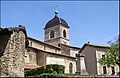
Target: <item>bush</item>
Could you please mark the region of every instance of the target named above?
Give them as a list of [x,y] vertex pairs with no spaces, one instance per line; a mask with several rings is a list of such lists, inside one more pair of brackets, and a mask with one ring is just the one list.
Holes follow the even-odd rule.
[[45,76],[50,77],[62,77],[64,73],[65,66],[56,64],[51,64],[37,68],[29,70],[27,70],[25,71],[25,75],[26,77],[30,76],[41,77],[47,77]]

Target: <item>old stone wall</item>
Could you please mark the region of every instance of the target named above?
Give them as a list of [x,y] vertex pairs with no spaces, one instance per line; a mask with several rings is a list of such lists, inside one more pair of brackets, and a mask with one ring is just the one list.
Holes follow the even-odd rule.
[[55,32],[55,38],[58,38],[60,35],[59,31],[60,29],[59,25],[57,26],[56,26],[46,29],[44,33],[45,37],[44,40],[46,41],[50,39],[50,36],[49,35],[52,30]]
[[[45,42],[47,42],[53,44],[53,45],[58,46],[59,42],[60,43],[64,44],[69,45],[69,29],[61,25],[56,25],[58,26],[54,26],[50,28],[46,29],[45,30],[45,40],[44,38]],[[50,32],[53,30],[55,34],[54,35],[55,37],[54,38],[50,38]],[[64,29],[66,32],[66,37],[63,37],[63,33]]]
[[23,33],[24,28],[20,27],[16,28],[7,28],[6,30],[4,29],[0,30],[0,77],[24,77],[24,65],[25,49],[25,42],[26,36],[24,32]]

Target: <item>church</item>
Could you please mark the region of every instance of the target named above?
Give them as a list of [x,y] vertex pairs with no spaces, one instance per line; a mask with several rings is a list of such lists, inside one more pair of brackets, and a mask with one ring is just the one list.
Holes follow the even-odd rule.
[[58,16],[58,12],[55,12],[55,14],[54,18],[53,18],[49,21],[48,22],[44,28],[44,42],[30,37],[28,37],[29,45],[27,49],[26,48],[25,57],[25,68],[29,68],[34,67],[32,68],[39,66],[43,66],[49,64],[60,64],[65,66],[65,73],[75,73],[76,71],[76,55],[80,50],[81,48],[73,46],[70,46],[69,43],[70,39],[69,41],[69,28],[70,28],[65,20],[61,18]]
[[23,26],[19,25],[19,27],[1,28],[0,29],[0,60],[1,66],[0,64],[1,69],[0,73],[2,73],[2,75],[6,75],[12,77],[13,75],[19,77],[24,77],[24,69],[26,70],[31,69],[50,64],[57,64],[64,65],[65,67],[65,73],[73,74],[90,75],[98,75],[109,74],[109,75],[116,72],[119,72],[119,66],[114,66],[111,68],[106,67],[108,66],[103,66],[98,63],[100,62],[98,62],[101,57],[104,57],[105,51],[111,47],[107,46],[99,45],[89,43],[85,43],[82,48],[74,46],[72,46],[68,43],[70,42],[69,35],[69,28],[70,28],[67,22],[63,19],[58,16],[58,12],[56,10],[55,13],[54,18],[48,21],[44,28],[44,41],[41,41],[27,36],[27,32]]

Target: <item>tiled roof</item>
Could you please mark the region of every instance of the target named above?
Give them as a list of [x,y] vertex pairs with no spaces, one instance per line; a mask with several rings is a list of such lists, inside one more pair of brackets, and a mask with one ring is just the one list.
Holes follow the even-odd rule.
[[59,18],[56,14],[55,17],[49,21],[48,22],[45,27],[44,29],[50,28],[54,26],[60,25],[60,24],[66,27],[66,28],[70,28],[69,27],[66,21],[61,18]]
[[87,46],[89,46],[99,48],[110,48],[110,46],[99,45],[95,44],[91,44],[85,43],[79,52],[80,54],[82,50]]
[[61,44],[60,45],[68,46],[66,47],[77,49],[82,49],[79,47],[69,45]]

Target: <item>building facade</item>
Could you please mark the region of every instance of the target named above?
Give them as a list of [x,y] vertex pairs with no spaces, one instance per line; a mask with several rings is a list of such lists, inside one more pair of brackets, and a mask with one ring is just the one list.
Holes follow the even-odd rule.
[[49,64],[60,64],[65,66],[65,73],[68,73],[75,74],[76,70],[76,54],[79,52],[80,48],[78,47],[70,46],[69,43],[69,27],[66,21],[59,17],[58,16],[56,12],[55,11],[55,15],[54,18],[49,21],[48,22],[45,27],[44,30],[44,35],[45,37],[44,42],[43,42],[39,40],[33,39],[35,38],[28,37],[29,45],[27,49],[26,48],[25,57],[25,68],[28,68],[42,66]]
[[111,48],[109,46],[95,45],[96,44],[85,43],[81,49],[79,53],[81,53],[85,55],[85,61],[86,69],[88,73],[88,74],[95,75],[113,75],[116,73],[114,72],[119,72],[119,66],[117,65],[112,67],[108,67],[105,65],[101,65],[99,62],[99,60],[103,57],[105,57],[105,53],[107,50],[107,49]]

